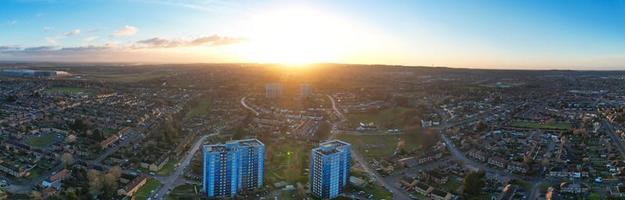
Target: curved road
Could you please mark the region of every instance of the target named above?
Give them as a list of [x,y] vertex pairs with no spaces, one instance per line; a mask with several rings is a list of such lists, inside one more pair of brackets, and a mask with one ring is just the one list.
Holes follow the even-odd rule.
[[181,182],[177,181],[184,172],[184,170],[190,163],[195,153],[199,150],[203,143],[208,137],[213,136],[219,133],[212,133],[214,134],[205,135],[200,138],[192,147],[187,153],[179,166],[175,170],[175,171],[168,176],[160,178],[158,178],[162,185],[156,193],[159,199],[163,199],[168,192],[178,185],[176,184]]
[[257,116],[261,114],[249,106],[247,105],[245,101],[247,97],[242,97],[240,101],[241,105],[245,107],[247,109],[254,113],[255,113],[256,117]]

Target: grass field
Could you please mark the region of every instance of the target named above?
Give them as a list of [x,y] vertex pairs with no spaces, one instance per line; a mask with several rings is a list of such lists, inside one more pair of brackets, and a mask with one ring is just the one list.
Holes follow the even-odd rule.
[[[185,185],[181,185],[173,189],[169,195],[166,199],[168,200],[189,199],[194,199],[198,197],[198,194],[200,192],[201,188],[202,187],[198,185],[186,184]],[[197,194],[196,191],[198,192]]]
[[185,114],[184,118],[187,119],[194,117],[203,115],[209,112],[210,112],[210,104],[211,104],[210,100],[206,99],[201,99],[198,103],[197,105],[196,105],[192,108]]
[[371,199],[376,199],[383,200],[381,199],[387,200],[391,200],[392,198],[392,193],[385,189],[383,187],[376,184],[372,184],[363,190],[373,195],[373,198]]
[[266,144],[266,153],[267,159],[265,165],[265,173],[267,184],[272,184],[281,181],[285,181],[291,183],[299,182],[306,183],[308,178],[304,169],[309,167],[308,166],[310,150],[312,147],[310,144],[293,142],[284,142],[282,143],[274,142],[270,144]]
[[148,182],[144,185],[137,191],[135,195],[135,199],[140,200],[145,200],[152,194],[150,194],[152,190],[156,190],[160,185],[160,182],[157,180],[153,178],[150,178],[146,181]]
[[455,194],[459,194],[456,192],[459,187],[463,184],[461,180],[454,176],[450,176],[448,182],[441,186],[444,190]]
[[166,176],[170,174],[170,173],[174,171],[176,166],[175,165],[177,164],[177,160],[176,160],[172,158],[172,159],[169,160],[157,174],[162,176]]
[[405,141],[405,149],[408,151],[414,151],[419,150],[420,145],[419,144],[420,136],[416,133],[406,133],[399,135],[339,135],[338,138],[352,144],[355,150],[357,150],[361,153],[368,158],[376,158],[385,157],[393,155],[399,141]]
[[562,122],[551,122],[543,123],[535,122],[521,121],[517,120],[510,123],[510,126],[515,127],[522,128],[543,129],[548,129],[567,130],[571,128],[573,127],[570,123]]
[[52,87],[45,89],[46,94],[47,93],[60,94],[70,95],[85,94],[87,93],[87,90],[83,88],[75,87]]
[[40,136],[35,136],[31,137],[26,140],[26,144],[33,147],[42,148],[52,143],[56,140],[56,135],[54,134],[48,134]]
[[403,128],[405,124],[406,119],[405,114],[412,109],[401,107],[395,107],[393,108],[389,108],[375,112],[371,113],[357,113],[347,114],[348,121],[351,127],[357,127],[360,122],[368,123],[373,122],[379,127],[387,129],[394,128]]

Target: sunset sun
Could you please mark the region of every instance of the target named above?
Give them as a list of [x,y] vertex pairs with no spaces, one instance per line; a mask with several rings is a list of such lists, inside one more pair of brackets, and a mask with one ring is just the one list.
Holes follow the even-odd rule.
[[355,34],[351,28],[350,23],[342,19],[320,11],[305,8],[295,7],[286,8],[255,15],[251,21],[249,32],[253,34],[244,50],[244,57],[258,62],[287,64],[295,66],[305,64],[334,61],[344,55],[350,48],[350,43],[355,42],[349,36]]

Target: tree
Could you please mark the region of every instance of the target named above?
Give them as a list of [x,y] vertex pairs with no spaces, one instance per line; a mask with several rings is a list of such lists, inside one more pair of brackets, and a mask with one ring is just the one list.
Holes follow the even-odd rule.
[[43,198],[42,194],[38,191],[34,190],[31,193],[30,197],[32,198],[30,199],[37,200],[42,200]]
[[61,158],[63,163],[66,168],[70,166],[74,163],[74,159],[72,154],[68,153],[64,153]]
[[488,128],[487,124],[480,120],[480,121],[477,122],[475,126],[475,130],[478,132],[480,132],[484,131]]
[[464,189],[463,193],[468,197],[475,196],[479,195],[481,193],[481,189],[484,187],[485,183],[484,179],[483,181],[484,173],[482,172],[470,172],[465,176],[464,181]]
[[421,144],[422,149],[426,150],[431,148],[435,145],[440,141],[439,135],[432,129],[426,129],[422,135],[419,141]]
[[100,171],[94,169],[90,169],[87,174],[89,186],[89,193],[94,196],[96,196],[100,194],[102,192],[103,184],[102,176]]
[[75,142],[77,138],[76,135],[72,134],[68,135],[65,139],[65,142],[69,144],[71,144]]

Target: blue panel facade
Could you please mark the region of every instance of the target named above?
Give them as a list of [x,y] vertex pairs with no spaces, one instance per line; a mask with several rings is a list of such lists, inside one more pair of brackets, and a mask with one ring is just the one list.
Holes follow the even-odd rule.
[[319,147],[312,150],[310,162],[311,163],[310,170],[310,186],[312,194],[323,199],[331,199],[339,196],[343,191],[348,182],[351,157],[351,144],[338,140],[333,140],[327,142],[321,143]]
[[264,175],[264,144],[257,140],[253,139],[251,140],[244,140],[232,141],[225,144],[207,145],[203,146],[203,189],[209,198],[235,197],[237,193],[256,189],[262,187]]

